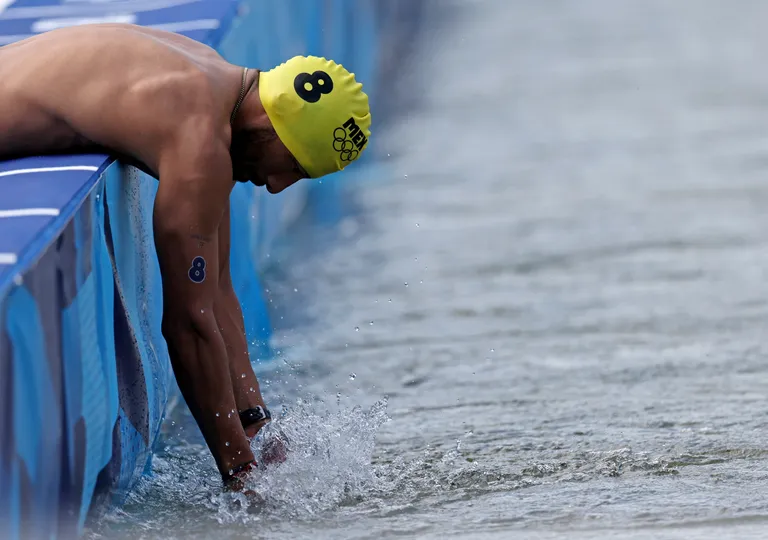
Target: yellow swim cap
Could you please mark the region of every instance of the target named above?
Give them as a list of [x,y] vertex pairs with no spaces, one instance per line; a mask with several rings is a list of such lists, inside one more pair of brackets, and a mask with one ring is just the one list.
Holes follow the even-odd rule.
[[313,56],[296,56],[269,71],[261,72],[259,83],[259,93],[262,104],[279,138],[300,164],[313,179],[341,170],[360,156],[369,139],[371,119],[368,97],[362,90],[362,84],[355,81],[354,75],[333,61]]

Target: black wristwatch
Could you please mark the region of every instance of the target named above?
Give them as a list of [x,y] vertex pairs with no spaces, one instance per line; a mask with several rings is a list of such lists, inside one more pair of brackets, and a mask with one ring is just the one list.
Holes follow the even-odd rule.
[[239,416],[244,429],[251,425],[259,422],[263,420],[271,420],[271,414],[269,410],[261,406],[256,406],[256,407],[244,410],[239,412]]

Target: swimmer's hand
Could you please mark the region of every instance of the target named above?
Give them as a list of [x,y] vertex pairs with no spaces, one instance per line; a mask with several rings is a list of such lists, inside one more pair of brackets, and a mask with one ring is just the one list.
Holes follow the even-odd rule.
[[247,477],[253,472],[257,470],[257,463],[253,461],[242,465],[222,475],[225,490],[235,492],[241,492],[250,497],[258,495],[254,491],[246,489]]
[[286,461],[288,448],[285,440],[279,437],[274,437],[266,440],[261,450],[261,460],[267,465],[274,465],[282,463]]
[[278,465],[286,461],[289,448],[288,440],[285,434],[277,427],[273,424],[264,426],[259,435],[261,442],[259,453],[259,461],[265,465]]

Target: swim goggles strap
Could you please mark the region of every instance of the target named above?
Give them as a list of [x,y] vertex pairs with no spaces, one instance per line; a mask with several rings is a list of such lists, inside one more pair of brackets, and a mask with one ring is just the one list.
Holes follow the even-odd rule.
[[269,410],[261,406],[256,406],[256,407],[245,410],[239,412],[239,415],[243,428],[245,428],[251,425],[259,422],[263,420],[271,420],[271,414]]

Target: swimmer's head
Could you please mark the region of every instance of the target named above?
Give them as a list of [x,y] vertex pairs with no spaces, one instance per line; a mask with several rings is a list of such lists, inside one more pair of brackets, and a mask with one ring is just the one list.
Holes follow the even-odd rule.
[[371,118],[368,97],[362,90],[362,84],[356,81],[354,75],[339,64],[327,59],[313,56],[297,56],[269,71],[260,73],[259,92],[261,102],[277,135],[309,177],[316,178],[339,171],[358,158],[366,147],[370,136]]
[[[259,90],[248,93],[234,126],[231,150],[235,180],[250,181],[258,186],[265,186],[272,193],[277,193],[303,178],[316,178],[339,171],[358,158],[366,147],[370,136],[371,118],[367,96],[352,74],[340,65],[323,58],[297,56],[269,71],[260,73],[254,85]],[[259,94],[257,99],[250,98],[254,94]]]

